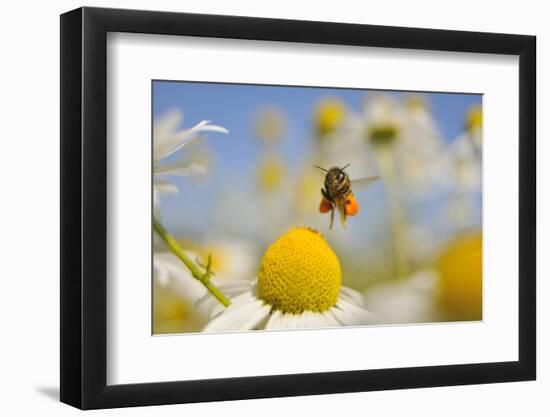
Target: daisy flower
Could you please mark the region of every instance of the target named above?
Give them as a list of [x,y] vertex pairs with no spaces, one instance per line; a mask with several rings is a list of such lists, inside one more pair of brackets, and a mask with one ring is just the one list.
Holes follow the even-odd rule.
[[264,142],[264,144],[273,144],[278,142],[285,134],[287,130],[287,118],[283,111],[276,107],[268,107],[260,110],[253,121],[253,129],[256,136]]
[[[342,278],[339,260],[320,233],[308,228],[295,228],[286,233],[271,245],[263,256],[257,280],[236,282],[219,288],[231,299],[232,303],[227,309],[216,304],[212,309],[212,318],[203,330],[204,332],[237,331],[268,329],[279,329],[333,327],[373,324],[377,322],[377,317],[362,307],[363,301],[362,296],[357,291],[341,286]],[[200,300],[198,304],[215,303],[212,297],[208,295]]]
[[465,123],[465,131],[454,140],[450,147],[451,154],[453,159],[455,171],[455,185],[460,191],[469,192],[476,192],[481,190],[482,167],[482,110],[480,106],[474,106],[467,112]]
[[402,279],[376,284],[368,288],[364,294],[365,306],[379,316],[382,323],[387,324],[423,323],[433,322],[482,320],[482,239],[481,232],[477,231],[457,236],[444,246],[436,258],[432,269],[419,270],[410,276]]
[[166,176],[191,176],[204,173],[206,169],[202,164],[180,160],[172,163],[163,163],[164,160],[177,152],[186,145],[199,139],[205,138],[205,132],[229,133],[224,127],[210,124],[210,121],[204,120],[189,129],[178,129],[183,120],[183,114],[177,110],[171,110],[159,119],[154,122],[153,131],[153,163],[154,185],[154,200],[156,216],[158,217],[159,203],[159,193],[177,193],[177,187],[163,178]]
[[481,106],[474,106],[467,112],[465,122],[465,131],[454,140],[449,147],[449,153],[452,162],[453,184],[453,191],[450,197],[448,208],[449,221],[461,230],[467,229],[473,226],[478,226],[480,222],[482,181],[482,111]]
[[325,98],[316,106],[314,119],[316,134],[319,139],[324,139],[336,132],[342,125],[346,116],[346,108],[343,102],[337,98]]

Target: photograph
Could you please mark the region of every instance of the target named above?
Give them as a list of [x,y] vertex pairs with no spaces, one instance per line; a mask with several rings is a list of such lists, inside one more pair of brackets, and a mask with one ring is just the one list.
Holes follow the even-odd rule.
[[348,88],[245,84],[175,80],[152,80],[152,130],[152,335],[192,333],[235,332],[482,321],[482,312],[482,94],[458,92],[433,92]]

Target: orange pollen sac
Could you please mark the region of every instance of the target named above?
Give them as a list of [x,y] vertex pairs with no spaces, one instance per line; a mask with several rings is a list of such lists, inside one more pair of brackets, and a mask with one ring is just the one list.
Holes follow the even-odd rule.
[[351,216],[353,216],[357,214],[359,210],[359,206],[357,201],[353,195],[354,194],[350,194],[347,199],[346,201],[345,212],[346,210],[346,215]]
[[331,210],[332,210],[332,205],[329,201],[324,198],[321,201],[320,205],[319,210],[321,213],[325,213]]

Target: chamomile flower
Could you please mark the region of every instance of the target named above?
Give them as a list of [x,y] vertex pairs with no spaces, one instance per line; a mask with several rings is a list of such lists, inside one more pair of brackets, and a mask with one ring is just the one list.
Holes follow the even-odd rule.
[[479,191],[481,187],[481,182],[482,137],[482,111],[480,106],[473,106],[467,113],[465,119],[465,131],[455,139],[451,145],[451,154],[453,159],[455,171],[455,184],[460,190],[472,192]]
[[285,134],[287,129],[287,124],[288,124],[286,116],[282,110],[276,107],[268,107],[260,110],[254,121],[253,129],[256,136],[266,144],[270,144],[278,142]]
[[448,206],[448,215],[451,223],[457,225],[459,230],[479,225],[481,220],[480,213],[482,182],[482,111],[480,106],[474,106],[466,113],[465,122],[465,131],[454,140],[449,147],[449,154],[452,162],[451,169],[453,176],[453,190]]
[[440,278],[437,294],[439,302],[446,315],[446,320],[482,320],[482,237],[481,232],[477,231],[466,234],[457,237],[446,247],[438,258],[436,265]]
[[396,280],[384,282],[370,286],[364,293],[365,306],[379,316],[382,323],[387,324],[422,323],[444,321],[466,321],[482,319],[482,237],[480,232],[472,232],[455,237],[447,244],[436,258],[433,268],[419,270],[410,276]]
[[170,163],[163,163],[163,160],[176,153],[182,148],[192,142],[204,138],[206,132],[228,133],[228,130],[220,126],[210,124],[210,121],[204,120],[189,129],[180,129],[179,127],[183,120],[183,114],[177,110],[171,110],[159,119],[154,122],[153,131],[153,163],[154,185],[154,199],[156,216],[158,216],[159,193],[177,193],[177,187],[164,178],[166,176],[191,176],[204,173],[206,169],[204,165],[197,163],[181,160]]
[[332,134],[340,128],[345,119],[346,113],[346,108],[343,102],[336,98],[326,98],[320,102],[315,110],[314,120],[317,137],[321,139],[326,138]]
[[[377,322],[377,316],[362,307],[362,296],[354,290],[342,286],[342,276],[339,260],[320,233],[308,228],[295,228],[286,233],[271,245],[264,254],[256,281],[242,281],[219,287],[233,302],[227,309],[217,305],[212,308],[212,320],[203,328],[204,332],[229,331],[239,331],[259,329],[276,329],[332,327],[373,324]],[[214,303],[213,298],[207,295],[198,304]]]

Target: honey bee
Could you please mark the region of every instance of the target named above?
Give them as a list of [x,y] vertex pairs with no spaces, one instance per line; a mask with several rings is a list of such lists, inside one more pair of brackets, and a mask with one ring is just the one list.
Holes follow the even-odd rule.
[[343,168],[333,167],[328,170],[319,166],[315,165],[315,167],[327,173],[326,174],[324,184],[324,188],[321,188],[322,198],[319,209],[320,213],[326,213],[330,211],[330,223],[329,228],[332,229],[335,209],[338,209],[342,226],[346,228],[346,216],[355,216],[359,210],[359,206],[352,191],[352,187],[364,187],[380,178],[377,176],[367,177],[359,179],[351,180],[349,176],[345,171],[351,164],[347,164]]

